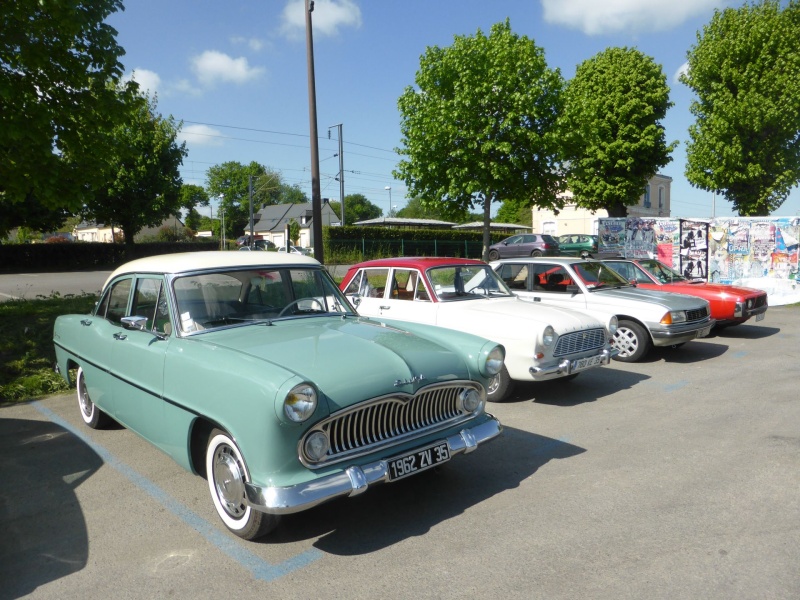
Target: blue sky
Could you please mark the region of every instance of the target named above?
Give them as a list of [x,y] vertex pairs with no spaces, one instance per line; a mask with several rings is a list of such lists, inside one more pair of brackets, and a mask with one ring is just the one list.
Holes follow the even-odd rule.
[[[392,151],[400,145],[398,98],[406,86],[413,85],[420,57],[429,45],[450,46],[454,35],[471,35],[509,17],[513,31],[533,39],[544,51],[549,66],[571,79],[578,64],[610,46],[636,47],[661,64],[671,88],[672,106],[664,122],[668,141],[680,141],[671,163],[660,171],[672,178],[672,217],[711,217],[713,195],[691,187],[684,177],[685,144],[692,119],[689,110],[692,94],[676,77],[697,34],[711,18],[715,9],[743,4],[724,0],[443,0],[316,0],[313,21],[321,196],[339,199],[337,129],[328,127],[343,124],[345,194],[361,193],[386,212],[391,204],[400,209],[406,204],[406,186],[390,175],[399,157]],[[181,135],[190,151],[182,169],[183,182],[204,185],[206,169],[226,161],[258,162],[281,172],[286,183],[297,184],[311,197],[307,62],[303,0],[228,0],[224,3],[205,0],[136,0],[109,18],[126,53],[122,58],[127,74],[157,96],[159,112],[184,122]],[[796,188],[775,215],[800,215],[800,193]],[[730,204],[718,197],[713,208],[716,216],[732,215]]]

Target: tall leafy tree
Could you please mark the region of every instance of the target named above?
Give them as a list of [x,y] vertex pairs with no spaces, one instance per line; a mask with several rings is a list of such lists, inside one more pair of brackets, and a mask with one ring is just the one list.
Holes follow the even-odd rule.
[[209,206],[210,200],[209,195],[203,187],[193,184],[182,184],[180,192],[180,207],[187,212],[186,221],[186,225],[192,229],[197,229],[188,224],[189,218],[194,214],[198,214],[196,210],[198,206]]
[[667,143],[662,121],[671,105],[666,77],[661,67],[652,58],[633,48],[609,48],[580,64],[573,79],[567,84],[564,109],[560,119],[568,185],[579,205],[590,210],[606,209],[611,217],[627,216],[627,207],[637,203],[649,179],[672,160],[670,155],[677,143]]
[[19,223],[29,222],[36,226],[50,226],[66,212],[79,209],[88,193],[101,182],[113,152],[114,141],[108,132],[128,114],[126,107],[137,87],[133,82],[121,88],[117,86],[124,70],[118,58],[125,52],[116,42],[116,31],[104,22],[110,14],[122,9],[122,0],[16,0],[0,2],[0,213],[6,214],[0,228],[6,228],[11,215]]
[[162,223],[164,219],[177,213],[181,205],[181,181],[179,168],[187,152],[184,143],[178,145],[176,141],[179,127],[171,117],[166,119],[156,113],[156,102],[146,97],[139,97],[130,104],[126,122],[116,127],[112,133],[116,150],[111,158],[114,167],[106,173],[106,182],[85,206],[86,217],[101,223],[117,225],[123,231],[126,246],[130,249],[134,243],[134,236],[145,226],[153,227]]
[[423,55],[415,78],[416,88],[408,86],[397,102],[401,115],[402,157],[394,176],[405,181],[412,195],[420,198],[423,203],[441,204],[467,212],[475,206],[483,206],[484,230],[484,256],[488,253],[491,202],[513,199],[545,207],[555,206],[562,182],[558,166],[559,141],[556,129],[556,116],[560,110],[563,80],[559,71],[547,68],[543,50],[530,39],[512,33],[510,21],[493,25],[488,37],[479,30],[474,36],[456,36],[453,45],[445,48],[429,47]]
[[698,35],[696,44],[688,51],[688,69],[680,79],[697,94],[690,110],[697,120],[690,126],[686,170],[687,179],[698,188],[721,193],[740,215],[765,216],[780,207],[794,186],[800,183],[800,2],[792,0],[782,3],[776,0],[765,0],[735,9],[716,11],[711,21]]
[[532,215],[531,208],[524,203],[512,201],[504,201],[498,210],[495,217],[495,222],[516,224],[532,226]]
[[[378,218],[383,214],[380,208],[367,199],[363,194],[356,193],[344,196],[345,208],[345,220],[346,224],[351,225],[356,222]],[[331,200],[330,205],[337,215],[341,215],[341,206],[339,202]]]

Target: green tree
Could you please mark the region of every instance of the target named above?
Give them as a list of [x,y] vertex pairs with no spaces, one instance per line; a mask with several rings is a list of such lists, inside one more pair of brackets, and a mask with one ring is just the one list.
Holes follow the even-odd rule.
[[197,210],[197,206],[209,206],[210,199],[207,193],[203,187],[193,184],[185,184],[181,186],[180,195],[180,208],[186,211],[186,215],[184,219],[185,226],[195,231],[199,225],[200,214]]
[[181,202],[181,182],[179,168],[186,153],[185,144],[176,144],[179,127],[171,117],[166,119],[157,114],[155,100],[139,96],[129,107],[130,111],[126,122],[115,128],[112,133],[116,148],[113,158],[114,168],[106,174],[106,182],[85,206],[85,216],[99,223],[113,224],[122,230],[128,251],[133,246],[136,233],[146,226],[154,227],[162,223],[164,219],[178,212]]
[[671,161],[670,154],[677,143],[667,144],[662,122],[670,105],[668,86],[662,68],[650,57],[633,48],[610,48],[579,64],[574,78],[567,84],[564,110],[560,119],[568,186],[580,206],[592,210],[606,209],[611,217],[627,216],[627,207],[638,202],[648,181],[659,169]]
[[476,205],[483,207],[484,233],[484,257],[488,252],[491,201],[511,198],[545,207],[554,207],[563,181],[557,163],[559,150],[556,117],[560,109],[563,80],[559,71],[548,69],[543,51],[529,38],[512,33],[510,21],[493,25],[488,38],[480,30],[472,37],[456,36],[453,45],[447,48],[429,47],[421,58],[415,80],[418,89],[407,87],[397,103],[401,114],[402,157],[394,176],[405,181],[411,194],[425,203],[443,203],[467,212]]
[[781,2],[766,0],[738,8],[716,11],[711,21],[698,35],[696,44],[688,51],[688,69],[680,79],[698,95],[690,109],[696,119],[689,129],[690,140],[687,145],[686,177],[697,188],[721,193],[739,214],[745,216],[766,216],[781,206],[794,186],[800,182],[800,1],[791,0],[781,8]]
[[17,223],[49,230],[70,211],[77,211],[83,204],[86,194],[100,183],[113,155],[113,138],[107,134],[128,114],[126,107],[138,86],[133,83],[117,88],[124,69],[118,59],[125,51],[116,43],[116,31],[103,21],[112,13],[123,8],[120,0],[14,0],[0,3],[0,186],[0,232]]
[[[371,202],[362,194],[354,194],[346,195],[344,199],[345,203],[345,220],[346,224],[351,225],[359,221],[374,219],[379,217],[383,214],[380,208]],[[336,201],[331,201],[330,205],[332,209],[337,215],[341,215],[341,204]]]
[[532,214],[531,207],[524,202],[508,201],[503,201],[495,216],[495,222],[516,224],[532,226]]
[[299,223],[295,219],[291,219],[289,223],[289,237],[293,245],[296,245],[299,239],[300,235],[300,228],[301,230]]

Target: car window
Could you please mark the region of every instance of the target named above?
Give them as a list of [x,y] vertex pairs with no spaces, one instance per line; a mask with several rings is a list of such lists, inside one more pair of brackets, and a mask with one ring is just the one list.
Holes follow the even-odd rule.
[[131,315],[144,317],[148,320],[144,329],[168,335],[171,334],[172,329],[166,296],[164,290],[163,280],[159,278],[138,278],[136,283],[131,310]]
[[430,299],[421,277],[418,271],[413,269],[394,269],[391,285],[391,298],[401,300],[407,300],[430,301]]
[[95,315],[105,318],[111,322],[121,324],[121,319],[127,315],[128,302],[132,283],[132,278],[127,278],[115,281],[106,292],[97,309]]
[[529,272],[529,268],[527,264],[503,264],[499,272],[501,278],[511,290],[527,290],[527,281]]
[[495,272],[488,265],[480,264],[473,265],[457,265],[431,268],[427,271],[429,279],[433,286],[435,295],[442,301],[477,299],[484,297],[511,296],[511,292]]
[[181,329],[185,333],[226,326],[246,324],[255,321],[282,319],[326,313],[351,313],[355,312],[324,270],[317,268],[247,269],[215,273],[195,274],[176,278],[173,285]]
[[663,283],[682,281],[687,281],[687,278],[682,275],[678,272],[664,264],[655,260],[650,261],[642,261],[640,265]]
[[362,280],[359,294],[365,297],[383,298],[389,275],[389,268],[371,268],[362,270]]
[[601,287],[605,285],[628,285],[628,281],[605,263],[589,261],[591,262],[582,262],[573,266],[577,275],[581,278],[588,288]]

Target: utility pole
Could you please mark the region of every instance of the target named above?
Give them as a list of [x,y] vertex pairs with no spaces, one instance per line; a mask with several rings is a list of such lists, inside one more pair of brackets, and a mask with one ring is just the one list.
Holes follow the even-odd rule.
[[340,191],[341,226],[345,225],[344,187],[343,155],[342,123],[328,127],[328,135],[330,139],[330,132],[331,128],[336,127],[338,128],[338,144],[339,148],[338,152],[339,164],[339,174],[338,178]]
[[253,198],[253,176],[249,175],[248,189],[249,199],[249,245],[252,251],[255,247],[254,232],[254,221]]
[[311,14],[315,5],[313,0],[305,0],[306,16],[306,32],[309,109],[311,155],[312,193],[312,233],[314,249],[314,258],[324,264],[322,232],[321,200],[319,166],[319,158],[316,101],[313,44],[312,21]]

